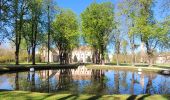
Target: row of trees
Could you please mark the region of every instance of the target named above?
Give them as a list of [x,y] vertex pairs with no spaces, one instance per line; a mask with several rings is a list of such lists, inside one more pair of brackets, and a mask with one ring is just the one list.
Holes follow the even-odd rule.
[[15,54],[16,64],[19,64],[19,55],[21,44],[24,44],[28,54],[28,59],[30,56],[32,60],[32,64],[35,64],[35,52],[38,45],[44,46],[48,47],[48,62],[49,60],[49,54],[50,46],[55,46],[59,49],[59,54],[60,64],[66,64],[70,62],[71,58],[71,52],[74,48],[78,46],[80,41],[80,36],[82,36],[85,42],[92,47],[94,51],[93,56],[93,62],[99,64],[104,64],[105,57],[107,49],[108,43],[114,43],[114,47],[117,59],[117,64],[119,64],[118,57],[119,57],[121,46],[123,49],[123,54],[127,55],[127,51],[128,43],[130,47],[132,55],[132,66],[135,62],[135,50],[139,44],[136,44],[136,40],[140,40],[146,47],[149,60],[149,64],[152,65],[152,58],[157,47],[157,46],[167,48],[169,45],[170,37],[169,33],[170,21],[167,16],[167,20],[159,21],[154,18],[153,10],[154,0],[123,0],[119,2],[116,8],[111,2],[107,2],[99,3],[94,2],[87,7],[81,14],[81,24],[76,15],[73,11],[66,9],[62,9],[55,5],[54,1],[46,0],[7,0],[0,0],[0,14],[3,16],[0,16],[0,34],[1,40],[5,38],[14,42],[15,48]]
[[[7,39],[13,42],[12,44],[14,44],[16,50],[15,51],[15,57],[16,65],[20,64],[19,63],[19,53],[21,48],[21,44],[27,51],[29,60],[31,59],[32,60],[32,64],[35,64],[35,53],[37,46],[38,45],[43,43],[47,44],[45,40],[47,31],[51,29],[47,29],[47,25],[50,23],[49,19],[51,18],[52,20],[54,10],[56,9],[53,4],[52,1],[46,0],[30,0],[32,1],[26,0],[1,0],[0,3],[0,15],[2,15],[0,19],[1,35],[1,40],[6,41],[8,41],[5,39]],[[52,16],[48,17],[50,12]]]
[[[169,30],[170,28],[169,23],[170,21],[167,16],[166,20],[160,21],[156,20],[154,15],[153,14],[153,5],[155,4],[155,0],[130,0],[128,1],[124,0],[118,3],[117,11],[114,12],[114,8],[112,3],[108,2],[99,4],[95,3],[93,3],[81,14],[82,22],[82,30],[84,34],[85,41],[89,44],[94,48],[95,48],[94,53],[95,63],[102,63],[103,65],[104,57],[104,52],[108,43],[113,41],[115,46],[115,52],[117,56],[117,65],[119,64],[118,57],[119,56],[121,47],[124,49],[123,51],[125,55],[127,50],[126,50],[128,43],[130,44],[132,56],[132,65],[136,64],[135,63],[135,49],[140,45],[135,42],[140,40],[145,45],[148,57],[150,67],[153,63],[154,50],[155,51],[157,47],[169,48],[170,38],[169,32],[170,34]],[[126,28],[128,29],[122,29],[122,27]],[[125,23],[122,23],[124,19]]]

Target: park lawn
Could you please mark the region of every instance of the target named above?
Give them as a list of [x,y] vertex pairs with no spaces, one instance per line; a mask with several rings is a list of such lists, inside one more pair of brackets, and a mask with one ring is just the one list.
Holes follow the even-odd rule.
[[14,100],[12,99],[21,100],[33,100],[31,99],[36,100],[97,100],[95,99],[102,100],[170,100],[167,98],[170,98],[170,95],[125,95],[127,94],[123,95],[97,95],[99,96],[95,95],[83,94],[78,95],[68,94],[60,94],[62,93],[57,94],[49,93],[50,94],[46,93],[29,92],[25,91],[3,91],[1,92],[0,93],[0,100]]
[[170,65],[165,65],[167,66],[161,65],[163,66],[159,65],[154,65],[153,67],[149,67],[145,65],[143,65],[139,66],[141,65],[133,66],[126,64],[128,65],[124,64],[126,65],[118,65],[120,66],[114,65],[108,65],[110,64],[106,65],[100,65],[94,64],[90,64],[85,66],[89,69],[95,69],[110,70],[120,70],[118,69],[123,70],[130,70],[134,71],[139,69],[139,68],[145,71],[151,71],[158,72],[162,70],[169,70],[170,69]]
[[43,69],[41,70],[46,69],[68,69],[66,68],[70,69],[70,68],[74,69],[78,67],[79,65],[79,63],[75,63],[73,64],[67,64],[63,65],[57,64],[38,64],[34,65],[28,64],[19,64],[21,65],[8,64],[0,65],[0,72],[4,72],[19,71],[27,71],[31,69],[29,68],[35,68],[33,69],[38,70]]

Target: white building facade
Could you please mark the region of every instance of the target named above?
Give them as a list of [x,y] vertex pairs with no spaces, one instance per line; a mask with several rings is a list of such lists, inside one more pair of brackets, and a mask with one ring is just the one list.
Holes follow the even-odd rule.
[[[73,62],[84,62],[82,63],[92,62],[92,58],[93,52],[92,48],[88,46],[80,46],[80,47],[73,49],[72,54],[72,56],[71,57]],[[59,60],[59,52],[57,48],[53,48],[55,49],[50,50],[49,57],[49,61],[52,62],[58,62]],[[43,48],[42,51],[41,57],[42,61],[47,62],[48,60],[48,50],[47,48]]]
[[91,48],[87,46],[81,46],[79,47],[74,49],[72,53],[72,58],[74,62],[75,57],[76,57],[78,62],[92,62],[92,58],[93,52],[92,48]]

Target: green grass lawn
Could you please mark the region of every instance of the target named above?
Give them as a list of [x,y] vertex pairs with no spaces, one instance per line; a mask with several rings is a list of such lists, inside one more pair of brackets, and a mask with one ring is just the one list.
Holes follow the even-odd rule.
[[21,71],[28,70],[33,67],[34,68],[37,70],[44,69],[55,69],[53,68],[57,69],[72,68],[74,69],[78,67],[79,65],[79,63],[73,64],[67,64],[63,65],[57,64],[52,63],[54,64],[35,64],[37,65],[25,64],[16,65],[12,64],[6,64],[0,65],[0,72],[4,72],[17,71]]
[[167,65],[155,65],[151,67],[147,67],[149,66],[146,64],[137,64],[134,66],[129,65],[131,64],[121,64],[118,66],[114,64],[99,65],[95,64],[89,64],[85,66],[90,69],[97,69],[110,70],[114,70],[118,69],[123,70],[138,70],[140,67],[142,70],[149,71],[153,71],[157,72],[163,70],[169,70],[170,69],[170,65],[166,64]]
[[0,92],[0,100],[15,100],[13,99],[18,100],[97,100],[95,99],[102,100],[169,100],[170,96],[170,95],[97,95],[99,96],[95,95],[81,94],[80,95],[66,94],[55,94],[41,93],[33,92],[17,91],[4,91]]
[[[111,70],[121,69],[134,70],[138,70],[138,68],[141,68],[143,70],[150,71],[154,71],[158,72],[156,71],[166,70],[170,70],[170,64],[156,64],[151,67],[147,67],[149,66],[147,64],[143,64],[139,63],[134,65],[136,66],[132,66],[128,63],[123,63],[118,66],[114,64],[116,63],[107,63],[104,65],[99,65],[90,63],[86,63],[88,64],[85,64],[87,68],[92,69],[96,69]],[[55,63],[49,63],[51,64],[43,63],[36,63],[36,65],[32,65],[29,63],[20,63],[20,65],[16,65],[11,63],[12,64],[0,64],[0,71],[6,71],[10,70],[25,69],[23,68],[27,69],[31,67],[42,68],[51,68],[49,67],[53,68],[57,67],[60,68],[60,67],[64,68],[64,65],[67,69],[69,67],[75,66],[75,64],[59,65],[61,64]],[[78,65],[80,64],[76,64],[76,67]]]

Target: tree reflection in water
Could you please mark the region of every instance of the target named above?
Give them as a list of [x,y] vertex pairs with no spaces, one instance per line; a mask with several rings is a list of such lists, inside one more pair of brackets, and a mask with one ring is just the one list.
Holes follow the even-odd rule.
[[119,71],[116,71],[115,69],[114,76],[114,89],[113,93],[115,94],[119,94]]
[[133,71],[131,80],[130,93],[133,94],[134,94],[134,82],[135,84],[134,77],[134,73]]
[[31,72],[30,73],[31,79],[30,84],[31,82],[31,91],[35,91],[35,71]]
[[107,92],[107,84],[106,86],[107,81],[107,77],[105,75],[103,70],[92,70],[91,75],[91,80],[90,84],[86,85],[84,88],[83,92],[91,94],[97,94],[98,95],[103,94],[107,94],[108,90]]
[[156,76],[154,74],[150,72],[146,73],[146,74],[148,78],[148,81],[146,85],[145,95],[146,94],[155,94],[156,92],[156,87],[154,88],[152,80],[154,80]]
[[19,90],[19,74],[20,73],[16,72],[15,81],[15,90]]
[[126,81],[127,77],[127,72],[125,71],[121,73],[122,78],[120,80],[121,84],[124,89],[124,91],[127,91],[128,89],[128,85]]
[[61,71],[60,69],[59,79],[58,80],[57,89],[60,90],[69,90],[70,86],[72,83],[73,82],[71,70],[69,69],[62,69]]
[[141,75],[139,73],[126,70],[110,70],[112,71],[96,70],[88,69],[84,67],[80,67],[77,69],[70,69],[48,70],[41,70],[33,72],[17,72],[9,74],[0,75],[1,87],[1,89],[5,89],[22,90],[27,91],[46,92],[54,93],[59,92],[74,93],[72,94],[84,93],[100,95],[103,94],[156,94],[169,94],[170,92],[170,81],[169,77],[164,76],[157,73],[142,71]]
[[[158,90],[158,94],[168,94],[170,91],[170,87],[168,87],[170,84],[170,80],[168,80],[168,78],[164,79],[161,79],[161,84],[159,86],[160,88]],[[166,76],[168,77],[170,76]]]

